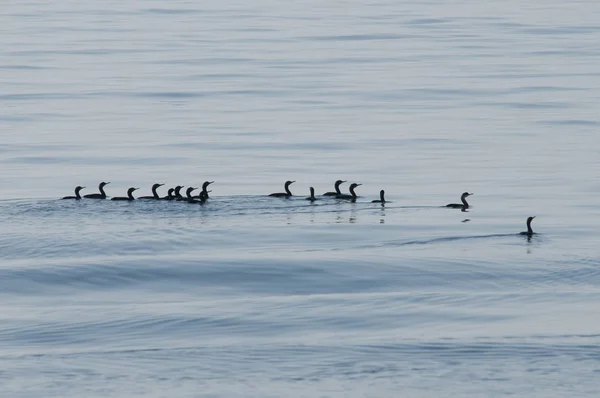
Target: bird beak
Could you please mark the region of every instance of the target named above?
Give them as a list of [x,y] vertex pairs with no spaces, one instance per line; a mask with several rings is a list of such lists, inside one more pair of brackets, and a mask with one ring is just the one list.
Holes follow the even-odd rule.
[[291,183],[295,183],[297,181],[291,181]]
[[347,182],[347,180],[342,180],[342,184],[343,183]]
[[210,181],[207,183],[211,184],[215,182],[214,181]]
[[536,218],[536,216],[532,216],[532,219]]
[[360,186],[364,184],[358,184],[358,183],[355,185]]
[[111,184],[110,183],[110,182],[106,182],[105,185]]
[[134,190],[139,190],[141,188],[134,188]]
[[166,184],[158,184],[158,186],[164,186]]
[[212,190],[208,190],[207,193],[213,192],[212,191]]

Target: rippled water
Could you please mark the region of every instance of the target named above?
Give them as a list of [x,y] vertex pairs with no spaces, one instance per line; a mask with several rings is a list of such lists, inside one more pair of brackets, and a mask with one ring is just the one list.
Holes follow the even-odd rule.
[[[598,396],[600,368],[600,257],[598,253],[600,141],[599,5],[595,2],[374,2],[334,1],[223,3],[136,1],[122,2],[5,2],[0,20],[0,220],[0,392],[3,397],[75,396],[224,397],[413,397],[516,396],[531,397]],[[213,179],[211,199],[203,206],[179,202],[61,201],[78,184],[91,194],[104,179],[109,196],[122,196],[131,185],[147,196],[154,182],[192,187]],[[331,190],[336,178],[362,183],[356,203],[323,198],[313,203],[304,200],[311,185],[320,193]],[[474,192],[468,213],[440,207],[458,200],[463,191]],[[269,198],[287,179],[295,180],[292,199]],[[535,237],[519,236],[528,215],[535,215]],[[388,202],[384,207],[370,202],[385,188]]]

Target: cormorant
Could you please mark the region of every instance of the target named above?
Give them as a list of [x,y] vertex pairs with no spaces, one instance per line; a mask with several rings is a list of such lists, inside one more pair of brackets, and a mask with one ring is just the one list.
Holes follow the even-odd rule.
[[313,202],[318,199],[315,196],[315,192],[313,187],[310,187],[310,196],[304,199],[312,201]]
[[204,201],[205,200],[209,198],[208,193],[209,192],[211,192],[207,190],[207,189],[210,184],[214,183],[214,181],[205,181],[202,186],[202,194],[203,192],[205,197]]
[[448,204],[444,207],[451,208],[459,208],[463,210],[470,208],[470,207],[466,200],[467,197],[473,195],[473,193],[464,192],[461,196],[461,204],[451,203],[452,204]]
[[205,200],[209,198],[208,193],[213,191],[208,191],[207,189],[210,184],[214,183],[214,181],[205,181],[202,186],[202,190],[200,194],[194,197],[194,198],[201,199],[202,201],[202,197],[205,197],[204,201]]
[[116,201],[131,201],[136,199],[133,197],[133,193],[134,191],[140,189],[132,187],[128,189],[127,194],[129,196],[125,197],[115,197],[111,198],[111,200]]
[[529,218],[528,216],[526,223],[527,227],[527,231],[521,232],[520,231],[520,235],[524,235],[531,236],[535,234],[532,229],[531,227],[531,223],[535,217],[536,216],[530,216]]
[[337,180],[334,185],[335,191],[336,192],[327,192],[322,195],[325,196],[335,196],[342,195],[341,191],[340,190],[340,185],[343,183],[348,182],[344,180]]
[[206,191],[201,191],[199,195],[192,198],[193,199],[188,200],[189,203],[196,203],[202,205],[207,201],[209,192],[213,192],[210,190]]
[[273,193],[268,196],[277,197],[284,197],[289,198],[287,197],[293,196],[289,188],[289,186],[295,182],[296,181],[286,181],[284,185],[285,191],[284,193]]
[[188,187],[186,190],[186,196],[185,200],[191,203],[195,202],[194,198],[191,193],[198,188],[194,187]]
[[378,203],[385,204],[386,202],[384,195],[385,195],[385,191],[384,190],[380,190],[380,199],[378,200],[373,200],[372,203]]
[[337,199],[349,199],[354,200],[358,197],[357,196],[354,190],[354,189],[363,184],[354,183],[349,186],[350,195],[346,194],[341,194],[336,196]]
[[184,186],[176,186],[174,191],[175,199],[173,200],[185,200],[185,199],[181,194],[180,192],[183,187]]
[[93,199],[106,199],[107,197],[106,192],[105,194],[104,187],[109,184],[111,183],[109,182],[101,182],[99,185],[99,189],[100,193],[98,193],[88,194],[83,196],[84,198]]
[[175,189],[174,188],[170,188],[168,191],[168,192],[167,196],[160,198],[163,200],[174,200],[175,198],[174,193]]
[[78,186],[75,189],[75,196],[66,196],[61,199],[70,199],[81,200],[81,198],[80,191],[86,187]]
[[154,199],[158,200],[161,199],[157,192],[157,189],[161,186],[166,185],[157,183],[152,186],[152,191],[153,195],[151,196],[144,196],[136,198],[138,199]]

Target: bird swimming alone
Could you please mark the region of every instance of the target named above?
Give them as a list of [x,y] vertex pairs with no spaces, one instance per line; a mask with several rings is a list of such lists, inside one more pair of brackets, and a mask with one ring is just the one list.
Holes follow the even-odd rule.
[[106,192],[105,194],[104,187],[109,184],[111,183],[109,182],[101,182],[99,185],[99,189],[100,193],[87,194],[83,196],[84,198],[93,199],[106,199],[107,197]]
[[127,194],[129,196],[125,197],[115,197],[111,198],[111,200],[116,201],[132,201],[136,199],[133,197],[133,193],[134,191],[140,189],[132,187],[128,189]]
[[285,192],[273,193],[268,196],[275,197],[284,197],[289,198],[287,197],[293,196],[289,188],[289,186],[295,182],[296,181],[286,181],[284,185]]
[[166,185],[157,183],[153,185],[151,190],[152,190],[153,195],[151,196],[145,196],[139,197],[136,199],[153,199],[157,200],[161,199],[157,192],[157,189],[161,186]]
[[70,199],[81,200],[82,198],[80,194],[80,191],[86,187],[78,186],[75,189],[75,196],[66,196],[61,199]]
[[337,180],[334,185],[335,191],[336,192],[327,192],[322,195],[325,196],[335,196],[342,195],[341,191],[340,190],[340,185],[346,182],[348,182],[344,180]]
[[384,195],[385,195],[385,191],[383,190],[381,190],[380,193],[380,199],[378,200],[373,200],[372,203],[378,203],[385,204],[386,202]]
[[461,196],[461,204],[454,203],[448,204],[444,207],[451,208],[459,208],[464,210],[470,208],[470,207],[466,200],[467,197],[473,195],[473,193],[464,192]]
[[346,194],[341,194],[336,196],[336,199],[347,199],[354,200],[358,197],[355,192],[355,188],[363,184],[354,183],[349,186],[350,195]]
[[536,233],[532,231],[531,223],[535,217],[536,216],[530,216],[529,218],[528,216],[526,223],[527,227],[527,231],[521,232],[520,231],[520,235],[532,236]]
[[304,199],[309,200],[312,202],[316,201],[318,199],[315,196],[315,191],[313,187],[310,187],[310,196]]

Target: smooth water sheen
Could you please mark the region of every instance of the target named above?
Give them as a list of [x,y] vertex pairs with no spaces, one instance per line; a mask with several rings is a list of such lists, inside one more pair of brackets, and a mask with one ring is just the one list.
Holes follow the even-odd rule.
[[[600,3],[592,1],[422,2],[300,1],[207,2],[187,1],[7,1],[3,2],[0,25],[0,396],[5,397],[475,397],[596,397],[600,391],[600,267],[599,234],[600,106]],[[128,186],[141,187],[135,195],[149,195],[152,183],[189,186],[200,186],[204,180],[214,180],[210,201],[203,206],[179,202],[62,201],[79,184],[87,187],[82,194],[97,192],[98,182],[108,180],[107,195],[124,196]],[[311,185],[319,194],[332,189],[337,178],[361,183],[356,203],[331,199],[304,201]],[[465,191],[473,192],[470,212],[441,208]],[[269,198],[292,179],[292,199]],[[538,236],[519,236],[531,214]],[[388,205],[371,204],[385,188]]]

